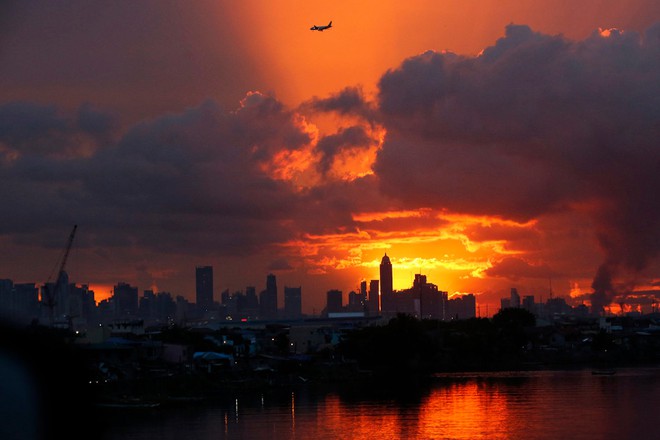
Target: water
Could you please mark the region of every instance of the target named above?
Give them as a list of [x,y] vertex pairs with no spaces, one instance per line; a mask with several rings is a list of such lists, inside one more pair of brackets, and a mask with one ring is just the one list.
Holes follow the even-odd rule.
[[107,437],[112,440],[145,439],[375,439],[637,439],[660,438],[660,369],[653,368],[620,369],[614,376],[593,376],[590,370],[573,371],[458,374],[442,376],[430,386],[394,393],[378,390],[376,394],[353,390],[329,391],[310,388],[272,391],[262,394],[229,396],[221,402],[177,409],[161,409],[109,415]]

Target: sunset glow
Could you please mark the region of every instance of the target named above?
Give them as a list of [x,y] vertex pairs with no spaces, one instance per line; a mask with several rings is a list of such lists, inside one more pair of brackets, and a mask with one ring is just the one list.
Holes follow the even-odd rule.
[[[355,291],[363,280],[378,279],[382,255],[392,258],[394,289],[410,288],[415,274],[424,273],[441,291],[471,293],[493,313],[512,287],[538,299],[561,295],[571,303],[601,306],[614,313],[648,310],[660,284],[660,214],[657,141],[660,116],[660,12],[656,2],[642,0],[573,2],[470,0],[292,2],[230,1],[212,2],[129,3],[110,8],[82,3],[71,9],[40,1],[17,5],[8,15],[0,50],[0,195],[4,202],[0,225],[0,278],[42,284],[59,255],[71,225],[80,225],[68,271],[72,283],[90,283],[100,301],[121,281],[194,299],[194,266],[213,265],[216,276],[216,301],[223,290],[263,289],[267,273],[275,273],[279,286],[302,286],[304,312],[323,309],[327,290]],[[332,20],[334,27],[319,33],[308,29]]]

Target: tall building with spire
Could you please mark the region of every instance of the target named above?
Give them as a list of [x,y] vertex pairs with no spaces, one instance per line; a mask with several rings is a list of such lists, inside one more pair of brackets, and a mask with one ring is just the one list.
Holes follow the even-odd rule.
[[381,295],[390,295],[393,291],[392,265],[389,258],[386,253],[385,254],[381,261],[380,266],[380,285]]

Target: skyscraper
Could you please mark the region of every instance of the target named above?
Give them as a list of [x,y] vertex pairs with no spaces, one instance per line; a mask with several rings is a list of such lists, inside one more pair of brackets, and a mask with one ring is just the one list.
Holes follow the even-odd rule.
[[117,318],[136,317],[138,310],[138,288],[134,287],[127,283],[121,282],[114,286],[113,297],[112,297],[115,309],[115,315]]
[[369,312],[374,315],[380,313],[379,289],[379,280],[371,280],[369,284]]
[[277,318],[278,307],[277,296],[277,291],[276,276],[273,274],[268,274],[266,282],[266,290],[261,292],[260,297],[260,313],[262,318]]
[[286,318],[292,318],[294,319],[302,317],[302,306],[301,291],[301,287],[288,287],[284,286],[284,313]]
[[210,266],[196,266],[196,301],[198,309],[203,312],[212,309],[214,300],[213,295],[213,268]]
[[392,265],[388,256],[385,254],[381,261],[380,268],[380,281],[381,295],[387,295],[392,293],[393,291]]
[[511,288],[510,298],[511,304],[510,302],[510,307],[516,308],[520,308],[521,304],[520,296],[517,291],[517,288]]
[[343,307],[343,293],[339,290],[334,289],[330,290],[326,293],[327,300],[326,301],[326,313],[338,313],[342,311]]

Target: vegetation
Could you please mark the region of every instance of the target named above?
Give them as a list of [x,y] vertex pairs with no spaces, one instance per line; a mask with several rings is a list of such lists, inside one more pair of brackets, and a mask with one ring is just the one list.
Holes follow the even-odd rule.
[[523,354],[531,340],[531,333],[536,321],[534,315],[523,309],[503,309],[491,319],[479,318],[447,322],[435,320],[419,320],[407,315],[399,315],[384,326],[358,329],[348,335],[339,347],[341,354],[347,358],[357,360],[361,368],[370,370],[379,375],[424,374],[441,371],[482,370],[509,368],[514,368],[524,362]]

